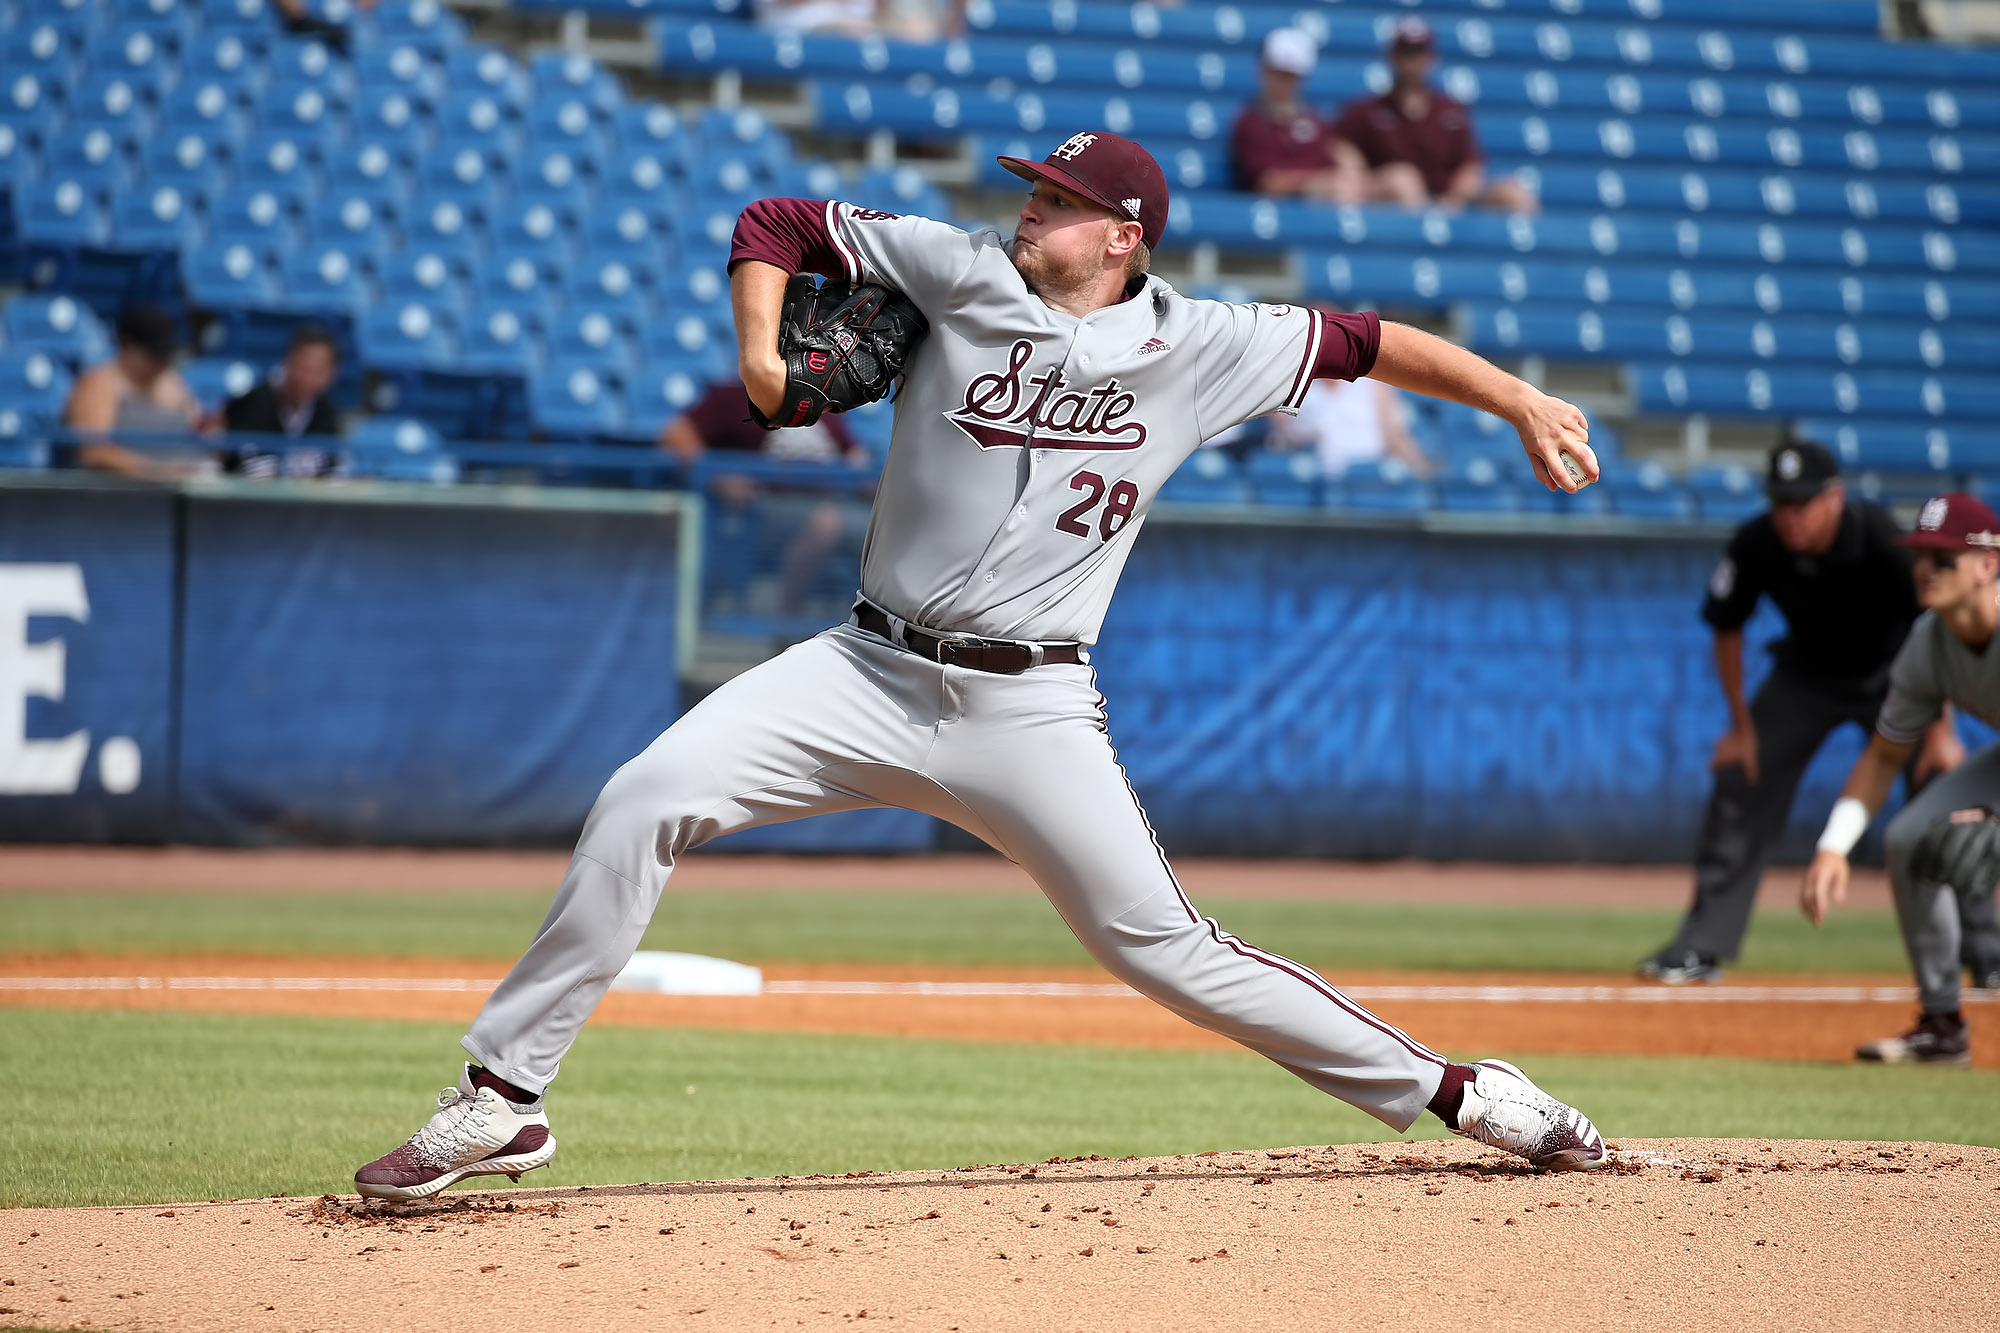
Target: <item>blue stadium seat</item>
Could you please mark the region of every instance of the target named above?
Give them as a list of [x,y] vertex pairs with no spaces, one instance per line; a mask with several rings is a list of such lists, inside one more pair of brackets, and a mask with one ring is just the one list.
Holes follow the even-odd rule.
[[314,243],[337,245],[354,253],[377,254],[386,252],[389,242],[387,228],[389,220],[380,204],[365,194],[326,190],[321,193],[306,210],[307,233]]
[[620,434],[626,423],[622,392],[616,382],[608,378],[598,366],[553,360],[530,380],[530,414],[537,427],[549,436],[584,439]]
[[377,268],[382,301],[394,304],[416,302],[455,318],[467,305],[463,289],[466,255],[429,246],[411,246],[379,262]]
[[[648,321],[639,329],[639,349],[642,360],[648,363],[685,360],[709,365],[711,353],[722,345],[711,322],[700,313],[685,313]],[[729,350],[732,358],[735,352],[732,344]]]
[[347,441],[355,474],[395,481],[447,484],[458,479],[457,463],[445,449],[441,436],[432,424],[413,417],[377,416],[358,422]]
[[311,181],[311,169],[317,163],[324,146],[324,139],[316,135],[305,135],[293,130],[257,132],[235,157],[235,182],[238,186],[247,184],[298,191],[305,189]]
[[416,187],[425,199],[432,202],[450,200],[459,204],[462,209],[484,220],[497,209],[501,196],[501,180],[486,152],[470,144],[441,144],[418,164],[415,175]]
[[606,155],[606,140],[600,133],[600,123],[586,100],[579,96],[549,96],[539,93],[527,105],[526,127],[528,139],[545,149],[562,147],[579,157],[594,163]]
[[439,149],[475,148],[499,161],[504,160],[515,151],[517,135],[507,105],[497,97],[481,91],[455,92],[446,95],[435,116]]
[[1490,457],[1475,456],[1444,469],[1436,484],[1436,507],[1447,511],[1481,513],[1512,513],[1523,508],[1521,492],[1509,483],[1506,471]]
[[261,43],[277,30],[269,0],[202,0],[200,7],[204,26],[208,32],[240,34]]
[[1689,521],[1696,515],[1692,497],[1676,483],[1672,475],[1656,462],[1633,469],[1618,469],[1598,484],[1605,490],[1616,513],[1630,517],[1677,522]]
[[15,410],[26,416],[52,421],[59,419],[67,402],[73,383],[71,374],[55,359],[43,352],[0,351],[0,407]]
[[381,142],[406,159],[412,159],[429,140],[429,122],[414,99],[401,90],[390,88],[361,88],[355,93],[350,108],[350,136],[357,141]]
[[1418,515],[1431,508],[1432,497],[1428,488],[1417,480],[1407,468],[1392,459],[1378,463],[1361,463],[1349,467],[1336,484],[1328,487],[1325,498],[1327,505],[1364,513],[1395,515]]
[[627,372],[636,360],[628,339],[616,318],[602,312],[566,310],[549,321],[545,340],[547,353],[551,360],[573,365],[590,366],[610,376]]
[[376,142],[347,142],[331,150],[326,161],[326,189],[345,195],[365,197],[389,215],[399,216],[410,195],[410,183],[403,168],[387,148]]
[[464,320],[459,360],[460,369],[473,374],[527,377],[538,361],[535,326],[518,308],[504,304],[480,305],[473,307]]
[[619,256],[650,267],[657,264],[666,237],[658,221],[636,208],[627,206],[612,210],[595,210],[585,221],[582,231],[582,243],[592,253],[601,256]]
[[[66,83],[74,64],[73,53],[62,29],[53,23],[38,20],[33,25],[0,32],[0,67],[8,72],[10,79],[24,75],[34,75],[58,85]],[[45,86],[38,79],[37,92]]]
[[171,185],[190,196],[205,198],[213,193],[226,165],[227,151],[218,139],[211,139],[201,132],[191,131],[163,133],[147,141],[142,151],[141,176],[148,185]]
[[151,112],[150,90],[125,73],[98,71],[89,74],[72,88],[68,101],[68,123],[71,128],[89,125],[102,126],[128,139],[141,134],[149,127]]
[[537,199],[504,205],[493,220],[489,229],[490,238],[497,251],[530,256],[538,262],[559,263],[567,259],[571,252],[570,239],[574,224],[557,208]]
[[414,43],[388,41],[365,46],[355,53],[353,64],[354,79],[358,87],[391,89],[402,92],[418,104],[431,105],[438,100],[445,86],[444,71],[431,62],[422,48]]
[[626,329],[637,330],[645,324],[651,311],[646,285],[653,270],[633,264],[617,256],[601,256],[586,252],[583,260],[565,274],[563,287],[567,309],[573,313],[597,312],[607,315]]
[[624,430],[632,438],[654,440],[668,424],[699,401],[706,389],[707,371],[698,359],[647,358],[629,377],[626,396],[628,417]]
[[44,172],[89,184],[92,189],[101,191],[121,188],[129,184],[132,174],[127,143],[117,131],[99,125],[85,123],[72,125],[57,133],[43,151]]
[[294,244],[301,197],[298,191],[285,185],[269,186],[252,184],[236,187],[212,203],[210,214],[210,235],[217,244],[243,244],[262,255],[272,255],[288,249]]
[[1317,507],[1321,502],[1324,478],[1317,456],[1309,451],[1277,451],[1260,449],[1248,456],[1246,472],[1252,493],[1263,504],[1306,508]]
[[598,114],[607,115],[614,113],[624,101],[624,88],[619,79],[587,56],[575,53],[548,52],[534,56],[528,64],[537,101],[574,97],[582,100]]
[[210,81],[239,86],[259,68],[258,51],[241,31],[214,28],[211,23],[210,30],[202,32],[183,45],[180,66],[181,83],[198,85]]
[[330,141],[335,108],[324,89],[310,85],[301,86],[275,80],[255,101],[252,111],[257,124],[265,130],[294,131],[309,135],[322,142]]
[[439,57],[465,43],[465,21],[436,0],[383,0],[356,23],[364,39],[410,42]]
[[697,127],[697,137],[704,153],[721,150],[733,153],[760,156],[768,169],[776,170],[789,159],[789,146],[785,138],[773,130],[763,112],[750,108],[728,110],[716,108],[703,113]]
[[454,90],[483,92],[494,97],[510,108],[519,108],[528,99],[528,81],[518,63],[505,51],[489,46],[469,45],[451,51],[446,58],[445,75],[448,85]]
[[159,123],[163,132],[196,131],[207,137],[237,142],[245,136],[242,106],[236,86],[219,79],[183,79],[163,101]]
[[772,192],[774,196],[816,199],[837,199],[864,204],[869,207],[888,207],[880,203],[872,204],[861,198],[848,199],[849,187],[846,179],[838,167],[828,162],[815,160],[789,162],[775,177]]
[[415,300],[388,300],[369,308],[358,323],[357,336],[361,360],[372,369],[393,372],[404,372],[452,368],[456,350],[455,323],[448,309]]
[[46,436],[51,426],[42,418],[27,414],[16,408],[0,404],[0,468],[40,470],[49,467],[54,453]]
[[130,191],[121,191],[113,198],[111,248],[124,253],[177,252],[196,234],[198,198],[171,184],[157,183]]
[[110,226],[103,199],[94,184],[65,175],[52,175],[33,184],[15,187],[15,224],[22,241],[57,247],[101,247],[109,240]]
[[259,378],[256,367],[244,359],[217,356],[192,358],[180,366],[180,372],[190,391],[206,411],[220,411],[230,400],[247,392],[255,386]]
[[1163,503],[1238,504],[1250,499],[1248,488],[1239,476],[1236,464],[1227,452],[1219,448],[1200,448],[1170,476],[1159,492],[1158,499]]
[[603,166],[599,196],[607,208],[636,207],[654,219],[665,220],[685,205],[685,198],[679,186],[677,168],[662,154],[650,148],[625,151]]
[[242,310],[275,308],[278,300],[278,287],[267,253],[241,240],[190,247],[182,251],[181,274],[193,304],[211,310]]
[[60,119],[60,109],[56,91],[58,86],[35,73],[25,73],[0,75],[0,124],[37,144],[44,141]]
[[727,317],[729,297],[728,277],[720,265],[678,265],[667,270],[662,279],[659,292],[664,309],[670,314],[699,313],[713,321]]
[[612,115],[613,137],[621,149],[628,151],[647,149],[657,153],[686,148],[687,138],[681,118],[672,108],[656,101],[638,101],[621,104]]
[[99,31],[86,42],[84,57],[86,66],[95,73],[120,74],[145,87],[155,87],[164,79],[169,67],[170,55],[162,42],[149,31],[119,25]]
[[406,238],[414,244],[460,245],[476,249],[485,230],[479,215],[468,210],[464,201],[454,197],[434,198],[421,194],[409,204],[403,215],[403,226]]
[[516,168],[513,178],[513,198],[517,203],[544,203],[573,221],[588,210],[590,198],[586,174],[587,164],[566,147],[545,147],[531,142]]
[[474,288],[477,301],[484,305],[504,305],[511,309],[530,311],[545,317],[552,309],[557,288],[542,265],[530,255],[497,251],[480,262],[476,270]]
[[68,295],[21,294],[0,307],[0,329],[4,329],[4,346],[12,354],[41,353],[73,367],[84,368],[109,356],[111,349],[109,334],[98,316],[86,305]]
[[949,205],[943,194],[923,173],[912,167],[904,166],[893,170],[873,169],[864,172],[853,202],[869,208],[946,220],[951,216]]
[[279,305],[290,312],[328,317],[349,316],[359,311],[369,295],[363,280],[368,252],[364,249],[321,242],[302,247],[283,256],[280,278]]

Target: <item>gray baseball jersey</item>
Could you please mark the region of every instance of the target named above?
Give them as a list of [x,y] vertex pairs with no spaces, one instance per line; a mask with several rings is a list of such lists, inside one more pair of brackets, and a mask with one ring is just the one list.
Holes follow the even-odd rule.
[[1941,716],[1947,702],[1995,727],[2000,727],[2000,653],[1973,651],[1932,611],[1919,615],[1892,664],[1889,690],[1875,728],[1885,739],[1902,744],[1915,744]]
[[1161,484],[1208,436],[1271,411],[1295,413],[1315,375],[1356,378],[1371,369],[1379,329],[1372,314],[1332,317],[1297,306],[1191,300],[1153,277],[1124,301],[1079,318],[1052,308],[1029,290],[999,234],[830,202],[766,200],[746,211],[738,257],[765,258],[789,269],[818,265],[853,281],[877,282],[904,291],[932,324],[897,401],[894,435],[864,549],[860,589],[871,601],[906,620],[945,631],[1046,642],[1094,642],[1118,577]]
[[[1447,1061],[1343,996],[1308,968],[1245,943],[1199,913],[1179,888],[1119,764],[1091,667],[1059,660],[1008,675],[937,663],[855,624],[837,626],[718,688],[612,778],[594,806],[555,904],[528,952],[491,995],[463,1045],[499,1076],[533,1092],[545,1088],[590,1013],[640,940],[675,863],[690,850],[726,833],[829,811],[891,806],[923,811],[960,826],[1026,868],[1096,960],[1135,989],[1402,1130],[1439,1089]],[[1266,411],[1294,409],[1314,374],[1362,375],[1372,365],[1378,329],[1374,316],[1326,316],[1291,307],[1194,302],[1149,279],[1121,303],[1077,318],[1052,309],[1028,290],[997,235],[810,201],[766,200],[744,211],[736,256],[896,285],[924,309],[932,331],[908,372],[864,557],[862,592],[890,614],[931,629],[1046,643],[1094,640],[1120,569],[1159,486],[1207,434]]]

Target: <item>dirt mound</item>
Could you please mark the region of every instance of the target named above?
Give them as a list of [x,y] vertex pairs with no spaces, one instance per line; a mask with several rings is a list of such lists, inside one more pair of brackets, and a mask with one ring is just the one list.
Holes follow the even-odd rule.
[[1952,1326],[2000,1293],[2000,1150],[1936,1145],[1686,1140],[1621,1142],[1611,1171],[1542,1176],[1468,1143],[1394,1144],[965,1168],[960,1171],[460,1193],[422,1207],[386,1208],[343,1198],[0,1213],[0,1313],[4,1322],[119,1329],[429,1328],[457,1322],[527,1331],[608,1324],[685,1328],[833,1327],[878,1320],[918,1329],[1409,1328],[1825,1328],[1928,1329]]

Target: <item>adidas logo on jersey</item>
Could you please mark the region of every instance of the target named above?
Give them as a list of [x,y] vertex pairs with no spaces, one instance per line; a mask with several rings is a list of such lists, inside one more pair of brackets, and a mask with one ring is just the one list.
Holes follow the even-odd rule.
[[1164,352],[1172,349],[1170,344],[1156,337],[1148,340],[1138,348],[1136,354],[1143,355]]

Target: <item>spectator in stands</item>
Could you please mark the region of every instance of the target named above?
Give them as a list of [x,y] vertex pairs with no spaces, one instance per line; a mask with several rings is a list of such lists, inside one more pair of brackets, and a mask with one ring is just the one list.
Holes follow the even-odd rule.
[[1338,476],[1356,464],[1395,460],[1419,476],[1428,476],[1436,469],[1411,434],[1400,391],[1375,379],[1352,381],[1314,380],[1296,416],[1272,415],[1266,445],[1277,450],[1312,450],[1327,476]]
[[1505,176],[1487,181],[1469,109],[1429,85],[1435,61],[1434,38],[1429,23],[1413,15],[1399,19],[1387,54],[1393,77],[1392,87],[1383,96],[1362,98],[1345,107],[1333,128],[1336,159],[1343,174],[1342,188],[1350,197],[1395,202],[1414,209],[1435,205],[1453,210],[1474,203],[1515,212],[1534,212],[1538,201],[1519,178]]
[[77,381],[65,409],[64,424],[80,438],[76,460],[86,468],[157,480],[173,479],[203,470],[204,458],[146,452],[131,446],[139,437],[192,436],[202,424],[202,409],[174,365],[179,339],[174,318],[156,307],[142,306],[126,309],[116,322],[116,353],[112,359],[86,371]]
[[1240,112],[1231,134],[1232,157],[1238,188],[1266,195],[1348,202],[1359,197],[1358,177],[1339,169],[1331,125],[1301,98],[1302,85],[1316,67],[1317,47],[1311,36],[1299,28],[1274,29],[1263,41],[1259,95]]
[[[827,415],[811,426],[766,431],[752,421],[749,396],[739,380],[714,384],[699,402],[664,427],[657,443],[689,468],[711,451],[759,454],[775,459],[865,467],[871,460],[837,415]],[[780,608],[789,614],[802,608],[816,577],[849,528],[849,510],[830,502],[814,505],[786,548],[780,571]],[[709,489],[724,505],[745,511],[763,500],[763,493],[751,477],[724,473],[710,478]]]
[[[316,324],[305,324],[293,333],[284,362],[259,384],[228,402],[221,415],[228,432],[278,437],[337,436],[342,428],[339,415],[327,396],[338,376],[338,351],[330,332]],[[335,470],[337,454],[317,448],[272,448],[270,442],[248,441],[229,452],[228,469],[250,477],[321,476]]]

